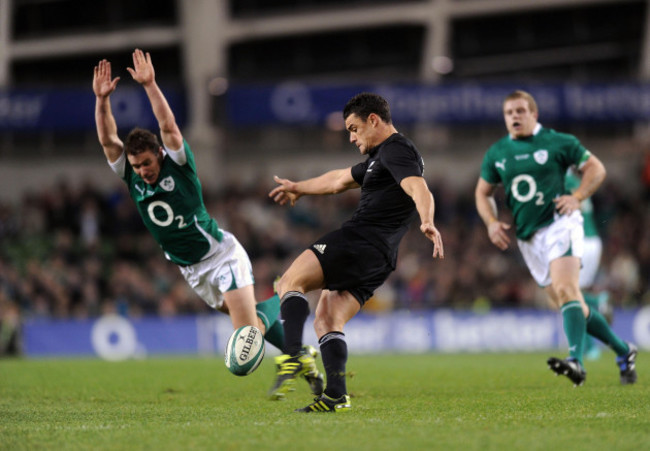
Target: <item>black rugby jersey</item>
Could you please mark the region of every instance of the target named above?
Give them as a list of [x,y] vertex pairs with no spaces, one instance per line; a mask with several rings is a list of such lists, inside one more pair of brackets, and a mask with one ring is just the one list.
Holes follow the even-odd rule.
[[361,196],[359,204],[352,217],[341,226],[345,228],[350,228],[361,237],[369,241],[383,251],[395,268],[399,244],[409,225],[417,214],[415,204],[409,195],[401,188],[400,183],[404,178],[411,176],[423,176],[424,165],[422,157],[412,142],[400,134],[396,132],[369,152],[367,160],[352,167],[352,177],[361,187]]

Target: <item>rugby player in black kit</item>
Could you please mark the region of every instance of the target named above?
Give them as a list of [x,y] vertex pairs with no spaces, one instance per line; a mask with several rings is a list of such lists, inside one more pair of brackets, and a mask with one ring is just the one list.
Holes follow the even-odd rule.
[[301,353],[304,324],[310,312],[305,293],[322,288],[315,314],[314,328],[318,338],[327,380],[325,391],[310,404],[297,412],[339,412],[350,410],[350,398],[347,392],[345,376],[348,353],[343,328],[395,269],[399,244],[413,219],[419,215],[421,232],[433,243],[433,258],[444,258],[442,239],[434,224],[434,199],[423,176],[424,165],[422,157],[411,141],[398,133],[392,122],[387,101],[379,95],[362,92],[349,100],[344,109],[343,116],[351,141],[367,159],[363,162],[348,168],[329,171],[317,177],[297,182],[277,177],[273,177],[278,184],[268,195],[281,205],[293,205],[303,195],[335,194],[354,188],[361,188],[360,202],[352,217],[338,229],[322,237],[296,258],[279,280],[276,288],[281,300],[281,315],[284,321],[285,343],[284,354],[276,358],[277,380],[270,392],[270,399],[282,399],[293,387],[296,377],[302,375],[304,357]]

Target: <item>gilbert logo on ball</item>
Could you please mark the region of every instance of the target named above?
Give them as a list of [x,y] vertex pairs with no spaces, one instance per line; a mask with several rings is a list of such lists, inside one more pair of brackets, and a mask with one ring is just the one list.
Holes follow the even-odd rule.
[[248,325],[241,327],[234,331],[229,340],[225,352],[225,364],[231,373],[240,376],[244,376],[253,372],[259,365],[263,359],[265,351],[264,342],[264,338],[261,332],[257,327]]

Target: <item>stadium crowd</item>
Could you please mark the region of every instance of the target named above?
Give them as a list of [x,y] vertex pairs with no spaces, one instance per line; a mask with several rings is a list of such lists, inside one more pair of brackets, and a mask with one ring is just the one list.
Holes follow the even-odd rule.
[[[163,254],[144,227],[126,190],[118,180],[112,190],[101,191],[89,179],[75,187],[65,179],[55,184],[27,194],[18,204],[0,203],[0,321],[0,346],[9,347],[8,331],[23,318],[88,318],[111,312],[127,315],[175,315],[208,312],[210,308],[191,291],[174,265],[166,261]],[[472,185],[459,191],[440,181],[428,180],[436,200],[436,222],[445,242],[445,260],[431,259],[432,249],[421,242],[415,223],[401,244],[398,268],[367,305],[366,311],[445,308],[462,309],[484,309],[504,307],[546,308],[543,292],[532,281],[516,249],[501,252],[489,242],[474,206]],[[318,237],[350,217],[357,203],[358,189],[335,197],[327,196],[302,198],[293,209],[276,206],[267,196],[272,184],[270,175],[248,186],[230,183],[226,189],[205,194],[206,205],[221,227],[234,233],[245,247],[253,262],[257,296],[263,299],[268,297],[275,279],[301,251]],[[605,249],[597,285],[610,291],[615,308],[650,304],[650,213],[644,192],[633,199],[613,182],[606,182],[594,198]]]

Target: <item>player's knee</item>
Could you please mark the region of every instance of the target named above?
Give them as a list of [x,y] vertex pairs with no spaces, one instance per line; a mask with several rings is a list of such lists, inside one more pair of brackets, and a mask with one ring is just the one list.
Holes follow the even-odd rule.
[[336,330],[342,330],[342,328],[337,328],[337,324],[332,318],[321,315],[316,315],[316,316],[313,322],[313,326],[317,337],[320,337],[331,331]]
[[276,291],[281,298],[284,294],[290,291],[299,291],[295,287],[289,274],[285,272],[277,282],[275,287]]
[[305,278],[299,274],[295,274],[291,272],[287,272],[283,274],[276,284],[276,291],[278,295],[282,298],[287,292],[294,291],[299,292],[304,294],[311,290],[306,285],[302,280]]
[[570,301],[580,299],[580,289],[576,284],[564,282],[553,283],[553,288],[555,292],[560,305]]
[[561,308],[561,304],[559,304],[558,300],[550,296],[547,297],[547,302],[550,309],[554,310],[558,310]]

